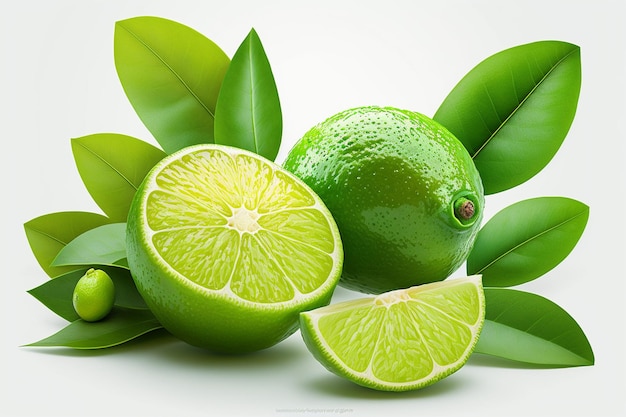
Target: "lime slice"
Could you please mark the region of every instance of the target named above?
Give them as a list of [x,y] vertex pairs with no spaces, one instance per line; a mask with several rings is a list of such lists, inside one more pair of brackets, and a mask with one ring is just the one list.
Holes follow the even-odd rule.
[[373,389],[389,391],[402,391],[418,389],[431,384],[455,372],[465,364],[477,342],[484,319],[485,307],[484,295],[480,276],[471,276],[387,292],[372,298],[365,298],[338,303],[300,314],[301,332],[307,346],[317,360],[331,371],[356,383]]
[[297,330],[299,312],[327,304],[339,278],[343,255],[338,229],[330,213],[316,194],[298,178],[258,155],[236,148],[209,144],[188,147],[165,158],[153,168],[140,187],[130,210],[127,229],[127,246],[129,266],[138,289],[155,315],[166,329],[188,343],[221,352],[235,353],[255,350],[271,346]]

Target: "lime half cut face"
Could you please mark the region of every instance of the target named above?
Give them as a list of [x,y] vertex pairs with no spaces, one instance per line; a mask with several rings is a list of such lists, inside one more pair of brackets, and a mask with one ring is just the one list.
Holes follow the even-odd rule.
[[233,352],[254,350],[272,345],[297,329],[297,316],[300,311],[327,304],[340,275],[343,254],[338,230],[331,215],[317,195],[296,177],[269,161],[253,153],[221,145],[197,145],[182,150],[167,157],[153,168],[138,191],[128,221],[127,245],[130,268],[141,294],[166,329],[190,343],[220,351]]
[[472,353],[484,321],[485,304],[480,275],[443,281],[384,293],[377,296],[338,303],[301,314],[301,332],[307,346],[316,358],[329,370],[358,384],[374,389],[386,391],[404,391],[418,389],[432,384],[453,373],[462,367]]

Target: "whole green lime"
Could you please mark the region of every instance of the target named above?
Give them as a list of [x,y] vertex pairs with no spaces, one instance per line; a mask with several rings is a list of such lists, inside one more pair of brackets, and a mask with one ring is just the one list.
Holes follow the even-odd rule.
[[113,282],[107,273],[101,270],[91,268],[79,279],[74,289],[72,299],[74,308],[81,319],[90,322],[99,321],[108,315],[114,305],[115,295],[115,287]]
[[458,269],[468,256],[480,225],[484,204],[484,192],[480,176],[470,156],[460,141],[441,125],[420,113],[388,107],[359,107],[338,113],[311,129],[296,144],[287,156],[283,166],[307,183],[322,199],[335,218],[344,248],[344,264],[340,285],[367,293],[378,293],[444,279]]

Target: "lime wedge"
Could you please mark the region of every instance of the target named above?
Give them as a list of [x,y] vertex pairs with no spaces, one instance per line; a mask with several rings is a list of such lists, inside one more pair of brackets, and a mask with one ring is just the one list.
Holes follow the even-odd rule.
[[356,383],[374,389],[388,391],[404,391],[422,388],[448,376],[462,367],[470,356],[477,341],[484,320],[485,302],[480,276],[470,276],[393,291],[373,297],[347,301],[301,313],[300,317],[302,337],[315,358],[331,371]]
[[343,256],[338,230],[332,216],[317,195],[298,178],[258,155],[236,148],[209,144],[188,147],[165,158],[149,173],[137,193],[129,214],[127,230],[127,247],[129,266],[138,289],[155,315],[166,329],[188,343],[216,351],[231,353],[250,351],[268,347],[287,337],[297,329],[299,312],[328,304],[340,274]]

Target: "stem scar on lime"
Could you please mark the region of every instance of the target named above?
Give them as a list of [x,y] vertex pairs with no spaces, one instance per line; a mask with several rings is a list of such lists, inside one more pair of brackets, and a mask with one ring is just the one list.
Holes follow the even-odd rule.
[[98,321],[106,317],[112,309],[115,299],[115,287],[113,281],[106,272],[98,269],[90,268],[79,280],[74,288],[72,301],[75,310],[81,319],[90,322]]
[[459,221],[464,222],[471,220],[475,213],[475,206],[473,201],[465,197],[462,197],[457,199],[454,203],[454,210],[455,216]]
[[471,191],[464,191],[455,195],[452,199],[450,205],[450,213],[456,221],[456,225],[462,229],[466,229],[475,225],[478,220],[482,217],[482,207],[481,200]]

